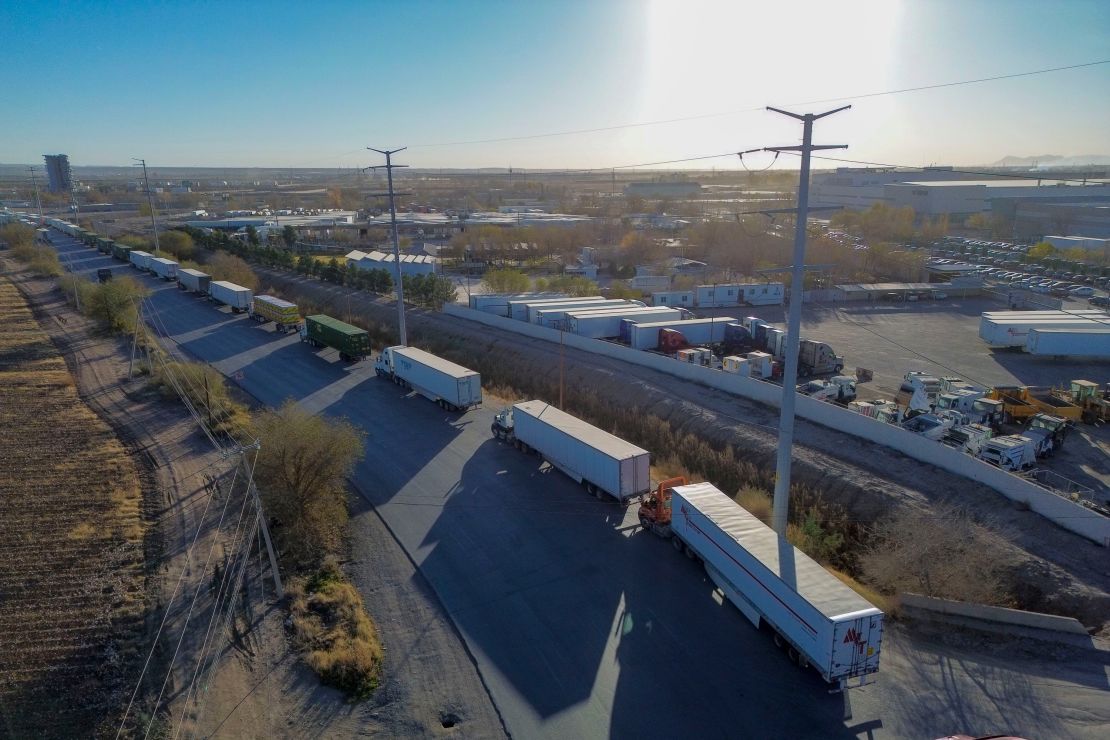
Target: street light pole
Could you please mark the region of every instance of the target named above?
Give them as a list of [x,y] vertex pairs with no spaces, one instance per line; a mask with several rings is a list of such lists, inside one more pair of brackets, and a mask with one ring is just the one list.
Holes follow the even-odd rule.
[[402,272],[399,250],[399,242],[392,172],[393,167],[404,167],[408,165],[394,165],[391,160],[392,154],[403,151],[408,147],[404,147],[394,150],[379,150],[367,146],[367,149],[382,154],[386,157],[386,165],[373,167],[368,169],[384,168],[387,172],[388,192],[391,221],[392,242],[396,271],[396,290],[398,314],[398,325],[399,343],[403,346],[407,346],[407,336],[405,320]]
[[852,107],[846,106],[823,113],[801,115],[770,107],[769,110],[803,121],[803,142],[800,146],[770,147],[764,150],[779,153],[783,151],[801,151],[801,163],[794,245],[783,384],[772,516],[773,529],[784,538],[787,530],[790,486],[792,446],[793,440],[801,313],[804,288],[805,259],[811,152],[817,150],[847,148],[847,145],[812,145],[813,124],[816,120]]
[[154,247],[156,252],[160,250],[157,228],[156,217],[152,199],[152,195],[149,184],[145,159],[133,158],[135,161],[139,162],[143,170],[144,185],[150,210],[154,239]]

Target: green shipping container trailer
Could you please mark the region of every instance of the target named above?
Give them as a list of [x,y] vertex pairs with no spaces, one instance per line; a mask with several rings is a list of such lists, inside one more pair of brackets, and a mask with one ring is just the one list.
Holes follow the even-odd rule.
[[84,231],[81,237],[82,240],[87,246],[95,248],[97,245],[97,240],[99,239],[99,235],[94,232]]
[[106,254],[112,254],[112,248],[114,244],[113,240],[102,237],[97,238],[97,248],[99,252]]
[[338,350],[343,360],[358,360],[370,354],[371,348],[368,333],[364,330],[325,315],[314,315],[306,317],[301,339],[316,347],[326,346]]
[[129,255],[133,248],[129,246],[124,245],[117,242],[112,245],[112,256],[117,260],[125,262],[129,262]]

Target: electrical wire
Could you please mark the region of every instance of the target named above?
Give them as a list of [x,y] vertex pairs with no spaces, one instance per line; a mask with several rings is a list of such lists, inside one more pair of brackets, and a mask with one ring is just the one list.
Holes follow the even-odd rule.
[[[661,125],[737,115],[765,110],[764,106],[729,111],[648,121],[534,134],[447,142],[414,144],[409,148],[432,148],[518,141],[596,133],[632,128]],[[862,99],[960,86],[1039,75],[1101,65],[1110,63],[1108,59],[1089,62],[1002,75],[859,94],[788,103],[783,105],[793,106]]]

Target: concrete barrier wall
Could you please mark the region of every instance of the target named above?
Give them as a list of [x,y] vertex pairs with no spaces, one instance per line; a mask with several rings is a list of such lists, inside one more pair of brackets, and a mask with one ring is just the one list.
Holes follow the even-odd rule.
[[999,624],[1010,625],[1085,636],[1089,634],[1080,622],[1073,618],[942,599],[907,593],[901,595],[899,600],[903,607]]
[[[1023,504],[1058,525],[1104,546],[1110,547],[1110,519],[1026,480],[964,453],[890,424],[883,423],[836,405],[799,395],[796,400],[796,413],[802,418],[865,440],[890,447],[910,457],[986,485],[1012,500]],[[652,369],[776,407],[781,403],[781,386],[704,367],[680,362],[660,354],[632,349],[623,345],[562,333],[562,342],[568,346]],[[445,313],[555,343],[560,342],[560,331],[473,310],[454,304],[444,306]]]

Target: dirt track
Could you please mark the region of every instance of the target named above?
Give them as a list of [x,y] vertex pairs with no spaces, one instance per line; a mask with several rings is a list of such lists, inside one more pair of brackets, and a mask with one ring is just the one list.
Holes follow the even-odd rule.
[[[1101,627],[1110,615],[1110,575],[1103,566],[1106,552],[1091,542],[1059,528],[1034,513],[1018,510],[992,489],[906,457],[894,451],[799,419],[795,430],[794,481],[807,483],[831,500],[841,503],[858,519],[871,522],[897,505],[929,506],[942,501],[957,502],[1003,533],[1014,547],[999,556],[1013,562],[1026,607],[1074,616],[1090,627]],[[773,468],[777,439],[778,410],[644,368],[565,347],[563,359],[567,386],[588,388],[600,396],[670,421],[676,428],[722,445],[730,444],[753,463]],[[455,349],[446,353],[461,362],[480,354],[487,361],[509,362],[518,376],[559,382],[560,346],[426,310],[410,309],[407,316],[411,339],[418,343],[423,338]],[[348,309],[368,319],[390,325],[395,319],[395,303],[282,271],[255,267],[264,282],[289,295],[306,297],[320,304],[336,300],[341,314]]]

